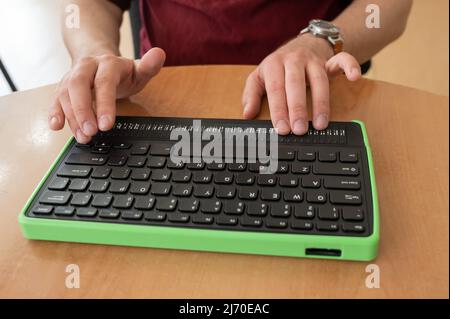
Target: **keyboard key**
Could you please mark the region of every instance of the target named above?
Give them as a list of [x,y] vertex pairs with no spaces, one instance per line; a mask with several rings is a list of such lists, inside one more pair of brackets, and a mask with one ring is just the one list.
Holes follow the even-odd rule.
[[310,167],[311,166],[300,163],[292,163],[291,168],[291,172],[294,174],[309,174],[310,172]]
[[160,195],[164,196],[169,194],[171,190],[171,185],[166,183],[153,183],[151,189],[151,194],[156,195]]
[[319,154],[319,161],[324,162],[336,162],[337,158],[336,152],[330,151],[320,151]]
[[100,194],[96,194],[98,195],[95,195],[91,205],[95,207],[107,207],[111,204],[113,197],[112,195]]
[[128,149],[132,146],[131,143],[123,142],[117,142],[119,143],[114,143],[112,146],[113,148],[118,149]]
[[361,186],[360,184],[360,180],[359,179],[351,178],[344,178],[331,176],[329,177],[325,177],[324,180],[324,187],[330,189],[344,189],[355,190],[359,190]]
[[59,206],[61,207],[56,207],[54,213],[58,216],[68,217],[73,216],[75,212],[75,208],[73,207],[65,207]]
[[131,149],[131,154],[134,155],[146,155],[150,147],[149,143],[141,142],[140,143],[136,143]]
[[132,183],[130,191],[131,194],[144,195],[148,193],[150,188],[150,183],[146,182],[135,182],[133,183]]
[[107,156],[91,154],[87,153],[74,153],[69,155],[67,159],[65,161],[66,164],[85,165],[104,165],[106,162],[108,158]]
[[238,202],[234,201],[232,202],[226,202],[225,206],[224,207],[224,212],[225,214],[234,215],[241,215],[243,214],[245,209],[245,204],[242,202]]
[[128,157],[125,155],[114,155],[110,157],[108,162],[107,165],[112,166],[124,166],[127,161]]
[[247,215],[252,216],[257,216],[262,217],[267,215],[269,211],[269,205],[264,203],[248,203],[247,211]]
[[66,205],[71,197],[71,193],[69,192],[48,191],[46,191],[40,198],[39,202],[43,204],[60,205]]
[[311,191],[311,190],[307,192],[307,201],[310,203],[325,203],[327,200],[327,196],[325,192],[319,191]]
[[85,191],[87,188],[89,184],[89,180],[87,179],[73,179],[70,184],[69,189],[71,191]]
[[300,206],[295,206],[294,216],[297,218],[304,219],[313,219],[315,216],[315,210],[313,206],[309,205],[298,205]]
[[124,168],[114,168],[112,171],[111,178],[114,179],[121,179],[123,180],[128,178],[131,172],[132,171],[128,168],[122,167]]
[[156,206],[157,209],[161,211],[173,211],[176,209],[177,205],[177,199],[173,198],[160,198],[157,203]]
[[195,224],[199,224],[208,225],[213,224],[214,220],[214,217],[210,216],[202,215],[194,215],[192,218],[192,222]]
[[362,221],[364,218],[364,213],[362,208],[358,207],[343,207],[342,210],[342,215],[344,220],[349,221]]
[[247,164],[245,163],[232,163],[228,164],[228,170],[231,172],[242,172],[246,170]]
[[314,174],[323,175],[342,175],[355,176],[359,175],[359,169],[357,166],[349,164],[345,164],[325,163],[316,163],[313,168]]
[[258,189],[254,188],[246,187],[241,187],[239,190],[239,195],[238,195],[240,199],[252,200],[256,200],[258,197]]
[[205,185],[196,185],[194,188],[194,195],[195,197],[204,198],[209,198],[213,196],[214,192],[214,188],[213,186]]
[[314,151],[310,150],[301,150],[299,151],[298,152],[298,160],[301,161],[315,161],[316,158],[315,153]]
[[162,157],[158,157],[152,156],[149,160],[147,166],[151,168],[162,168],[165,166],[166,162],[166,158]]
[[99,211],[99,216],[100,218],[109,219],[115,219],[119,218],[120,214],[120,211],[115,209],[103,209]]
[[331,203],[337,204],[352,205],[358,205],[362,203],[361,194],[359,193],[348,192],[342,191],[334,191],[330,192],[330,199]]
[[168,220],[171,222],[176,223],[188,223],[190,218],[190,216],[186,214],[177,213],[173,213],[168,216]]
[[95,217],[97,214],[97,210],[96,208],[92,208],[88,207],[90,208],[80,208],[76,209],[76,215],[79,217]]
[[358,153],[355,151],[349,151],[345,150],[347,151],[341,151],[340,154],[340,161],[344,163],[357,163],[358,161]]
[[291,214],[291,205],[287,204],[273,204],[271,208],[271,210],[270,215],[274,217],[289,217]]
[[263,220],[260,218],[243,217],[240,221],[241,225],[247,227],[251,227],[258,228],[262,226],[263,224]]
[[185,163],[183,161],[175,162],[175,163],[170,160],[169,159],[167,166],[168,169],[179,170],[179,169],[183,169],[185,167]]
[[316,229],[320,231],[333,232],[335,232],[339,230],[339,226],[337,223],[331,222],[317,222],[316,225]]
[[178,210],[181,212],[186,212],[193,213],[198,211],[199,207],[199,200],[195,199],[181,199],[179,202]]
[[107,141],[98,141],[93,145],[96,147],[108,147],[108,148],[112,147],[112,143],[111,143]]
[[289,176],[281,176],[279,180],[279,185],[283,187],[297,187],[298,185],[298,178],[291,176],[287,175]]
[[365,231],[365,227],[363,225],[357,224],[344,223],[342,226],[342,230],[345,232],[352,233],[362,233]]
[[111,168],[107,167],[96,167],[93,171],[91,177],[95,179],[104,179],[108,178],[111,172]]
[[53,207],[51,206],[37,205],[39,206],[34,207],[33,212],[34,214],[41,215],[50,215],[52,212],[53,211]]
[[201,172],[194,172],[193,177],[193,182],[196,183],[210,183],[212,180],[212,173],[203,171]]
[[335,207],[319,207],[318,210],[318,217],[323,220],[338,220],[339,218],[339,212],[337,208]]
[[188,183],[191,179],[191,177],[192,173],[188,171],[174,171],[172,175],[172,180],[173,182],[182,183]]
[[204,162],[200,162],[198,163],[191,163],[187,164],[187,168],[191,170],[203,170],[205,166],[205,163]]
[[175,196],[180,197],[189,197],[192,193],[192,185],[184,184],[180,184],[178,185],[174,185],[172,194]]
[[57,177],[55,178],[54,178],[50,184],[49,183],[48,189],[53,190],[57,190],[61,191],[65,189],[69,183],[70,180],[67,178],[63,178]]
[[302,202],[303,200],[303,193],[301,190],[295,189],[289,189],[284,191],[284,200],[288,202]]
[[136,167],[141,168],[145,166],[147,159],[146,157],[142,156],[131,156],[128,160],[128,164],[126,164],[130,167]]
[[236,188],[232,186],[221,186],[219,187],[218,187],[216,195],[217,198],[226,199],[233,199],[236,195]]
[[212,163],[208,163],[206,166],[208,170],[215,171],[222,171],[226,168],[226,164],[225,163],[221,163],[213,162]]
[[270,218],[266,220],[266,227],[271,228],[282,229],[287,228],[288,224],[288,222],[287,220],[277,219],[272,219]]
[[95,180],[93,181],[92,181],[90,186],[89,189],[90,192],[99,193],[101,193],[106,192],[110,184],[110,182],[106,180]]
[[315,176],[306,176],[302,178],[302,182],[301,183],[304,188],[320,188],[321,184],[321,179]]
[[111,184],[109,191],[112,193],[115,193],[122,194],[127,192],[129,188],[130,184],[129,182],[125,181],[112,181]]
[[233,173],[225,172],[219,172],[215,174],[214,179],[214,183],[219,184],[230,184],[232,183],[234,178]]
[[202,201],[201,211],[204,213],[211,214],[219,214],[221,211],[222,205],[220,201],[210,200],[204,200],[206,201]]
[[151,149],[150,152],[151,155],[156,156],[170,156],[170,152],[172,145],[173,144],[154,144]]
[[296,150],[285,148],[283,148],[278,150],[278,160],[284,160],[291,161],[295,159],[296,152],[294,151]]
[[134,206],[135,209],[142,210],[150,210],[153,208],[156,201],[156,200],[154,197],[150,196],[136,196]]
[[131,207],[133,203],[134,199],[134,197],[129,195],[120,195],[116,196],[113,203],[113,207],[116,208],[123,209],[127,209]]
[[279,163],[277,168],[276,173],[281,174],[287,174],[289,171],[289,164],[285,163]]
[[162,222],[166,220],[166,213],[158,212],[146,212],[145,215],[144,219],[149,221],[156,222]]
[[122,211],[121,214],[122,219],[127,220],[141,220],[143,216],[143,213],[139,211]]
[[134,169],[131,174],[131,178],[132,180],[141,181],[147,181],[150,177],[151,172],[149,169],[143,168],[136,168],[138,169]]
[[255,176],[252,174],[247,173],[243,173],[241,174],[237,174],[236,179],[236,184],[239,185],[253,185],[255,181]]
[[298,230],[312,230],[313,228],[313,223],[309,221],[299,220],[293,220],[291,223],[291,228]]
[[273,175],[269,174],[268,175],[264,174],[265,175],[259,175],[258,178],[258,185],[263,186],[275,186],[277,183],[277,177]]
[[269,189],[262,189],[261,194],[261,199],[271,201],[277,201],[281,199],[280,191]]
[[158,181],[165,182],[170,180],[171,176],[171,171],[169,170],[156,170],[152,172],[152,181]]
[[238,224],[238,218],[234,217],[222,216],[220,216],[216,218],[216,224],[226,226],[234,226]]
[[60,168],[60,169],[57,174],[58,176],[63,177],[73,177],[84,178],[88,177],[92,169],[91,167],[82,166],[74,165],[65,165]]
[[95,146],[91,148],[91,152],[95,154],[105,154],[109,153],[110,149],[110,147],[105,147]]

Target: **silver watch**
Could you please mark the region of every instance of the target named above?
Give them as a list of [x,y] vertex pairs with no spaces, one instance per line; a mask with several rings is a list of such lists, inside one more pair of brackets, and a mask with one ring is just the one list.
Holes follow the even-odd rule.
[[335,54],[339,53],[343,51],[343,40],[340,34],[340,30],[337,26],[330,22],[323,20],[318,19],[310,20],[308,27],[302,30],[301,30],[300,34],[310,33],[315,36],[326,39],[331,45]]

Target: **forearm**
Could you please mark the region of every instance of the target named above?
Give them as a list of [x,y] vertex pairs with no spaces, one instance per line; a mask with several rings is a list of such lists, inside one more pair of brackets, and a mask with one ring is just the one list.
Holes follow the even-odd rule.
[[[398,38],[404,31],[411,6],[412,0],[356,0],[333,21],[341,30],[344,41],[344,50],[353,55],[360,63],[364,63],[391,42]],[[366,12],[366,7],[370,4],[375,4],[379,6],[380,10],[380,28],[368,28],[366,25],[366,19],[369,13]]]
[[80,14],[80,28],[68,28],[65,23],[67,13],[63,11],[63,20],[62,27],[64,40],[74,63],[82,57],[85,56],[106,54],[109,53],[119,55],[119,47],[120,35],[119,31],[122,20],[122,12],[117,6],[106,0],[66,0],[65,5],[73,4],[78,5]]

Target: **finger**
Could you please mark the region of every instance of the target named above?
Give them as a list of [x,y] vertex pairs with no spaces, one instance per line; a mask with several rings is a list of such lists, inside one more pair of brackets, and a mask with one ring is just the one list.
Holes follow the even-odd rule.
[[161,49],[156,47],[149,50],[141,59],[137,64],[136,69],[136,85],[139,90],[143,88],[151,78],[159,72],[165,61],[165,52]]
[[287,101],[289,115],[290,125],[294,134],[301,135],[305,134],[308,130],[308,118],[306,100],[306,83],[304,65],[297,63],[288,61],[285,65],[285,81]]
[[326,66],[327,73],[331,76],[337,75],[343,71],[349,81],[355,81],[361,78],[361,69],[359,64],[357,60],[351,55],[345,52],[341,52],[331,58],[327,61]]
[[65,116],[58,98],[55,98],[50,108],[49,113],[49,127],[53,130],[61,130],[64,126]]
[[98,128],[102,131],[110,130],[113,126],[115,121],[116,111],[117,86],[120,81],[120,73],[117,72],[119,60],[100,63],[94,80],[95,96],[96,110],[97,116]]
[[89,136],[95,135],[97,131],[97,127],[96,120],[92,106],[92,95],[91,93],[94,77],[97,70],[97,62],[90,60],[85,62],[81,62],[72,73],[68,81],[68,90],[70,99],[73,109],[73,113],[84,135]]
[[242,101],[243,107],[243,115],[245,119],[251,119],[255,117],[259,113],[261,106],[261,101],[264,94],[264,85],[259,77],[257,69],[248,76],[245,87],[243,93]]
[[313,109],[313,125],[316,129],[321,130],[325,129],[328,125],[330,108],[329,103],[329,84],[328,77],[323,66],[319,64],[315,63],[311,63],[307,65],[307,74],[311,89]]
[[60,94],[60,102],[70,128],[77,141],[80,143],[85,144],[89,142],[91,138],[83,133],[79,126],[74,114],[69,95],[67,92],[63,92],[65,93]]
[[263,69],[261,78],[263,79],[267,95],[272,122],[275,129],[278,134],[283,135],[289,134],[290,130],[290,127],[288,123],[288,115],[286,99],[284,67],[282,63],[272,59],[271,63],[266,63]]

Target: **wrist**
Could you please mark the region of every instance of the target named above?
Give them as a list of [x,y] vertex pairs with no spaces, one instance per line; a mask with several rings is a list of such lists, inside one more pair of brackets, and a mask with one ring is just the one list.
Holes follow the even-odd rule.
[[105,46],[97,46],[94,48],[90,47],[85,49],[78,50],[71,55],[72,57],[72,64],[74,65],[79,62],[82,58],[89,57],[101,56],[102,55],[109,54],[113,55],[120,56],[120,53],[118,49],[113,47]]
[[298,36],[294,41],[296,41],[298,45],[305,46],[309,48],[315,52],[315,53],[326,61],[330,59],[335,54],[331,45],[326,39],[314,36],[310,33],[306,33]]

